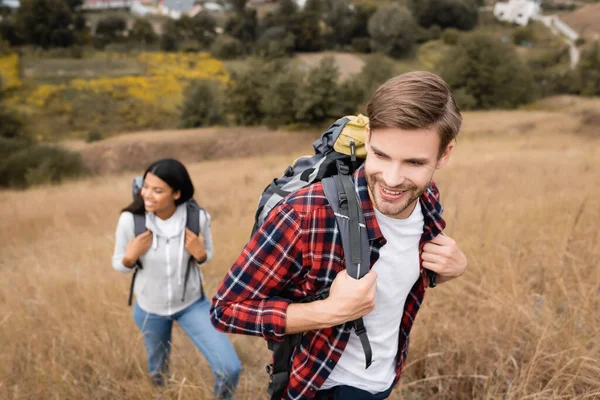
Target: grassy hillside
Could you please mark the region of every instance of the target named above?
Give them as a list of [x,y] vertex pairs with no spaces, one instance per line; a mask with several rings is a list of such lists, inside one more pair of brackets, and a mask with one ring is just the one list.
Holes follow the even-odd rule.
[[[600,231],[597,225],[600,215],[600,166],[597,124],[600,108],[598,100],[584,101],[557,97],[536,105],[530,111],[466,113],[464,130],[449,166],[438,174],[449,234],[457,239],[469,257],[469,270],[462,278],[429,291],[413,330],[410,354],[401,386],[393,392],[392,399],[591,399],[600,397]],[[149,399],[155,395],[146,378],[146,363],[142,340],[126,305],[129,277],[118,274],[110,268],[114,231],[119,211],[129,200],[131,173],[93,178],[60,186],[0,192],[0,218],[4,223],[0,236],[0,393],[2,399],[84,398],[89,399]],[[216,256],[205,269],[208,295],[212,294],[247,240],[258,195],[272,178],[281,174],[294,157],[311,151],[309,134],[286,154],[248,157],[237,153],[189,165],[200,203],[212,213]],[[154,398],[210,399],[212,384],[210,369],[179,328],[175,331],[171,385]],[[261,338],[231,336],[244,365],[237,399],[255,399],[264,397],[268,352]],[[124,138],[111,143],[116,152],[131,143]],[[274,135],[273,146],[281,142]]]

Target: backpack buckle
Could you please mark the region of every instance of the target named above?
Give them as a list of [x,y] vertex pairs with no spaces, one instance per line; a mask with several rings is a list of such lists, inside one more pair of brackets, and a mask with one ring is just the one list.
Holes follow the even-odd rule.
[[343,161],[339,160],[337,160],[336,163],[337,169],[340,174],[345,175],[349,175],[350,170],[349,166],[344,163]]
[[361,335],[365,333],[366,333],[366,328],[363,323],[359,327],[355,326],[355,331],[357,335]]

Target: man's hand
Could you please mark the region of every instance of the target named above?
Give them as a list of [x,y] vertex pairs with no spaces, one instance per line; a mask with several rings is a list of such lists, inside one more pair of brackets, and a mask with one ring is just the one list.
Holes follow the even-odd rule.
[[377,272],[371,271],[359,280],[349,277],[345,269],[338,273],[330,288],[329,298],[308,303],[298,303],[290,304],[287,310],[286,323],[286,333],[291,334],[328,328],[334,326],[357,319],[371,312],[375,306],[375,299]]
[[185,234],[185,248],[198,262],[202,262],[206,260],[207,254],[205,250],[205,243],[203,235],[200,232],[197,237],[190,229],[186,227]]
[[452,238],[443,234],[440,234],[431,241],[424,245],[422,255],[423,263],[423,267],[432,271],[438,274],[437,282],[441,283],[462,275],[465,271],[467,266],[467,258]]
[[375,271],[370,271],[362,279],[357,279],[350,277],[345,269],[337,274],[331,286],[328,298],[324,301],[332,313],[337,325],[345,322],[352,321],[369,313],[375,308],[375,301],[377,274]]

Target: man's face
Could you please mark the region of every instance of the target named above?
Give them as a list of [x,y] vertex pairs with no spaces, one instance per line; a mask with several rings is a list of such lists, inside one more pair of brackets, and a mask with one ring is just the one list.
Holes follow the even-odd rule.
[[402,219],[407,218],[412,212],[417,200],[428,187],[436,169],[445,165],[448,161],[453,144],[449,145],[442,155],[438,159],[440,140],[438,133],[432,129],[405,130],[398,128],[379,128],[373,131],[367,131],[367,157],[365,163],[365,170],[370,196],[377,210],[388,217]]

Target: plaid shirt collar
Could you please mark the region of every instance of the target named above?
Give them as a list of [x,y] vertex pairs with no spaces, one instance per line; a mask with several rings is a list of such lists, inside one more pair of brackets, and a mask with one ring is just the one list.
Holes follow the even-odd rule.
[[[443,208],[436,193],[435,187],[435,183],[432,181],[427,189],[419,199],[421,204],[424,217],[424,231],[422,237],[422,241],[429,241],[442,232],[446,225],[442,217]],[[372,201],[369,194],[364,163],[354,172],[353,176],[355,184],[355,189],[361,204],[370,242],[380,240],[382,245],[386,242],[377,221]]]

